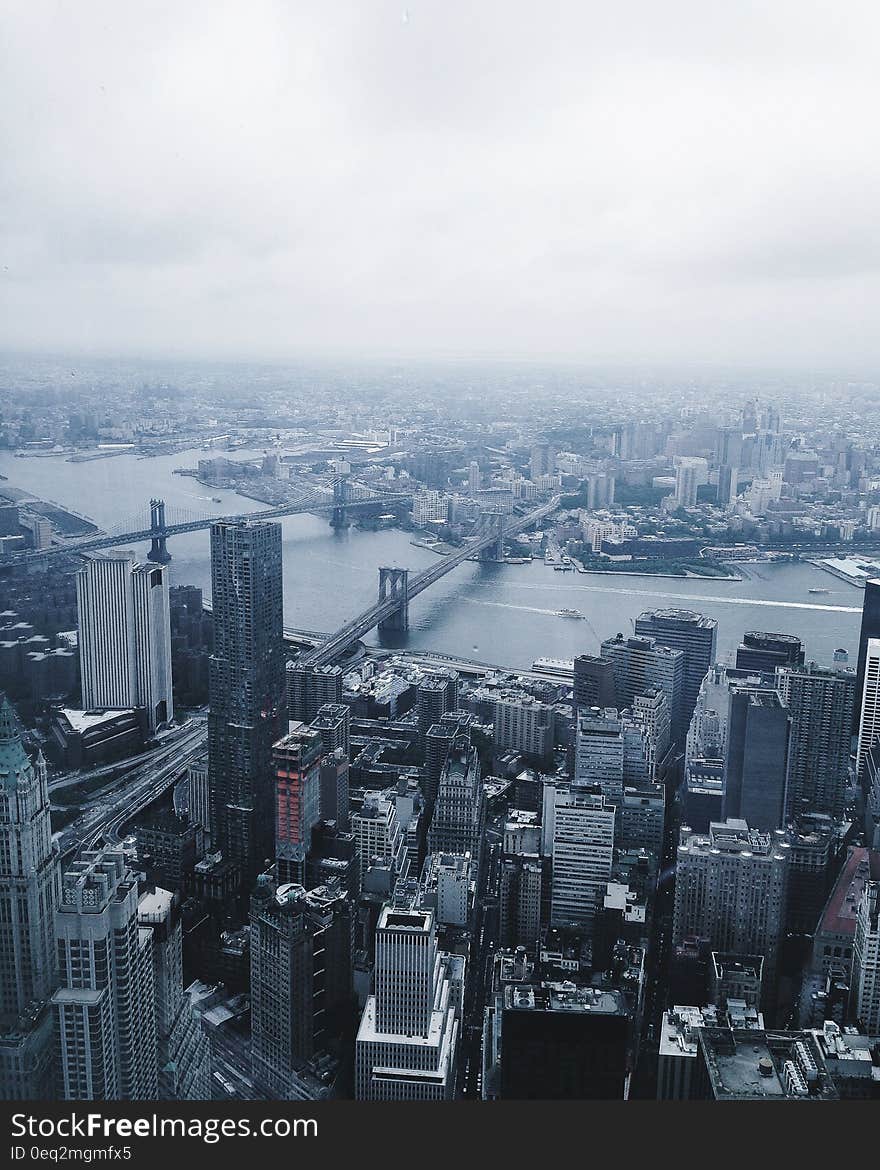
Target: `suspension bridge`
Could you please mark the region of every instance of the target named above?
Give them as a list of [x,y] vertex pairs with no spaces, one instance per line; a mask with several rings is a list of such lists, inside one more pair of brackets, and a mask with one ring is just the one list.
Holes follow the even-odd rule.
[[506,537],[535,525],[557,509],[560,499],[559,495],[522,516],[505,517],[502,513],[488,512],[480,514],[476,532],[461,548],[439,559],[435,565],[411,577],[408,569],[384,566],[379,568],[379,592],[378,601],[341,627],[299,661],[307,668],[326,666],[342,655],[349,646],[377,626],[382,630],[405,631],[409,623],[409,602],[415,597],[465,561],[474,557],[487,560],[500,560],[503,556],[503,543]]
[[64,553],[85,553],[124,545],[151,542],[147,558],[155,563],[166,563],[172,558],[166,545],[169,537],[206,529],[219,521],[267,520],[304,513],[329,513],[333,527],[343,527],[351,510],[390,508],[409,503],[413,493],[382,492],[338,477],[330,486],[304,484],[283,503],[254,511],[230,514],[206,514],[168,506],[163,499],[152,499],[147,507],[115,524],[112,528],[95,536],[69,540],[44,548],[17,552],[0,559],[0,564],[14,565]]

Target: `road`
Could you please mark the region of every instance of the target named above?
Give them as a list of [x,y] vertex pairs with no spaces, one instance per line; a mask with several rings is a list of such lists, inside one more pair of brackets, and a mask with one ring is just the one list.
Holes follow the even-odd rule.
[[486,826],[477,886],[477,903],[475,909],[475,933],[472,940],[468,973],[466,977],[464,1018],[460,1048],[458,1074],[459,1094],[467,1099],[478,1100],[481,1094],[482,1032],[486,1004],[491,985],[493,963],[499,935],[499,899],[501,848],[499,841],[492,841],[488,835],[496,836],[491,819]]
[[61,835],[60,846],[63,853],[93,849],[104,839],[109,845],[119,844],[119,831],[123,825],[175,783],[192,763],[204,753],[207,747],[207,719],[201,716],[191,720],[192,726],[172,745],[161,752],[161,760],[154,756],[128,778],[125,784],[110,796],[100,800]]

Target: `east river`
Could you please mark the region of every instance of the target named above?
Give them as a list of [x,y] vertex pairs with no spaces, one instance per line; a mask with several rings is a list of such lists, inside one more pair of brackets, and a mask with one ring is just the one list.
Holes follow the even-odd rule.
[[[634,618],[645,609],[674,606],[697,610],[719,621],[718,660],[731,661],[744,630],[768,630],[799,635],[804,640],[808,659],[830,663],[835,648],[846,648],[854,663],[863,592],[809,564],[750,564],[737,567],[743,581],[696,580],[614,574],[590,575],[556,572],[540,559],[524,565],[462,564],[415,600],[410,607],[411,629],[399,644],[527,669],[538,656],[570,658],[579,653],[595,653],[602,638],[632,631]],[[417,570],[435,562],[437,554],[411,545],[411,534],[394,529],[375,532],[331,529],[326,516],[299,515],[282,519],[285,626],[330,631],[376,600],[379,565],[401,565]],[[191,477],[173,475],[174,468],[196,466],[202,450],[150,458],[126,454],[74,464],[59,458],[16,458],[11,452],[0,452],[0,472],[15,486],[85,514],[108,532],[118,528],[119,522],[145,509],[151,496],[163,497],[169,507],[209,516],[256,511],[265,506],[229,491],[209,489]],[[207,530],[170,538],[172,583],[200,585],[210,597],[209,534]],[[577,621],[557,616],[560,608],[578,609],[587,620]],[[233,453],[237,459],[262,453],[244,450]],[[809,594],[811,588],[828,589],[829,594]],[[379,643],[375,630],[366,640]]]

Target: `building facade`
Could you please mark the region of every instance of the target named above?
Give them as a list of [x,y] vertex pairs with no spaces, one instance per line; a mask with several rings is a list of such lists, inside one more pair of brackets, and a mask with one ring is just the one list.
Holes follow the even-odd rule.
[[76,577],[82,700],[84,710],[145,707],[150,731],[173,719],[169,585],[167,565],[139,564],[131,552],[88,556]]
[[283,723],[285,701],[282,626],[281,526],[277,523],[249,522],[234,523],[218,522],[211,527],[212,597],[214,621],[214,652],[210,660],[209,771],[212,846],[239,869],[243,886],[248,889],[274,850],[272,803],[272,748]]

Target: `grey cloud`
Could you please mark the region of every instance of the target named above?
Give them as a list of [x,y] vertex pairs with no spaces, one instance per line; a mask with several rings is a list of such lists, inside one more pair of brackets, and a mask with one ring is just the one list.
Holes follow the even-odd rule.
[[0,122],[5,168],[0,184],[0,345],[277,358],[316,348],[332,351],[484,352],[619,360],[876,361],[880,355],[874,307],[880,287],[876,217],[880,184],[873,125],[880,89],[874,58],[880,15],[874,3],[748,2],[724,7],[695,0],[527,3],[499,0],[176,3],[57,5],[37,0],[8,16],[0,66]]

